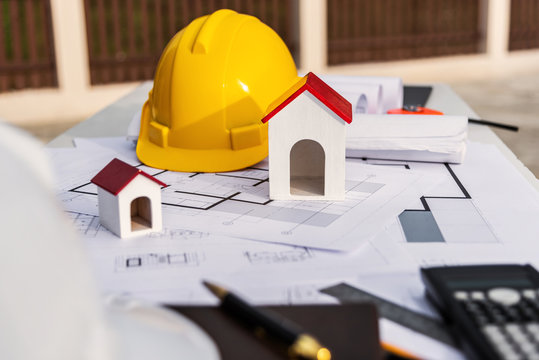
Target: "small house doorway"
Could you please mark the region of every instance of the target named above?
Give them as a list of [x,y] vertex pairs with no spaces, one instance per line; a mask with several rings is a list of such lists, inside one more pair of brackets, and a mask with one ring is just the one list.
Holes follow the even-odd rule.
[[316,141],[308,139],[303,139],[294,144],[290,152],[290,195],[317,196],[323,196],[325,192],[325,152],[322,146]]
[[133,232],[147,229],[152,227],[151,208],[151,200],[147,197],[138,197],[131,202],[131,231]]

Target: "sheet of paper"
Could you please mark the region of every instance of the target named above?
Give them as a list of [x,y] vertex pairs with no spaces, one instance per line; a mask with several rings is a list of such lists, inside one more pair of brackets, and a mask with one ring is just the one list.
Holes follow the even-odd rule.
[[[210,279],[234,288],[256,303],[295,303],[302,300],[298,297],[307,288],[314,293],[319,288],[365,270],[385,266],[384,260],[377,257],[364,259],[360,251],[350,253],[328,252],[302,247],[282,245],[221,236],[210,233],[177,228],[165,228],[163,232],[123,241],[99,225],[98,216],[68,212],[74,225],[82,235],[93,265],[95,274],[103,292],[128,294],[153,301],[192,304],[213,302],[213,297],[200,284],[203,279]],[[327,296],[313,294],[310,298],[302,297],[305,302],[327,302]],[[298,296],[286,295],[292,292]]]
[[[72,191],[61,190],[65,206],[71,209],[70,216],[84,238],[103,292],[127,293],[153,301],[192,304],[215,303],[215,299],[200,285],[200,279],[210,279],[232,288],[254,302],[262,304],[327,303],[335,302],[332,298],[318,293],[318,289],[345,279],[354,286],[432,317],[438,316],[425,301],[418,270],[422,265],[529,261],[538,266],[536,237],[539,232],[534,220],[539,211],[539,203],[536,192],[493,147],[471,143],[466,161],[461,165],[435,164],[430,163],[351,159],[359,163],[367,163],[373,171],[422,172],[443,180],[434,188],[418,193],[415,199],[393,215],[391,224],[379,227],[380,233],[364,242],[358,250],[347,254],[315,250],[304,246],[290,246],[231,237],[208,228],[199,230],[177,224],[169,224],[162,233],[128,241],[120,240],[98,224],[95,196],[89,186]],[[104,140],[95,142],[84,140],[80,144],[85,150],[81,152],[55,150],[53,156],[70,160],[69,164],[62,163],[66,175],[60,178],[59,187],[84,184],[94,171],[78,171],[78,166],[100,170],[112,154],[119,154],[129,161],[129,149],[117,152],[114,141]],[[402,337],[401,333],[389,331],[383,337],[397,346]],[[417,228],[417,221],[426,221],[429,226]],[[87,210],[82,204],[92,204]]]
[[[97,278],[103,292],[109,292],[129,294],[153,301],[181,303],[214,303],[214,298],[200,284],[202,279],[220,280],[224,284],[235,288],[256,303],[334,302],[335,300],[318,293],[317,289],[344,277],[358,269],[381,266],[377,258],[357,264],[355,253],[344,254],[320,251],[305,247],[279,245],[266,242],[252,241],[220,235],[209,228],[197,231],[181,222],[170,221],[162,232],[126,241],[121,240],[101,226],[99,222],[94,186],[87,181],[114,156],[136,165],[136,158],[132,156],[132,145],[112,139],[76,139],[77,149],[53,149],[49,151],[57,167],[59,196],[68,211],[74,225],[82,235],[92,260]],[[386,169],[374,165],[368,166],[360,165],[370,170],[388,174],[406,173],[406,169]],[[143,167],[147,171],[154,174],[154,169]],[[174,178],[171,172],[167,179]]]
[[[180,173],[155,169],[142,165],[137,166],[170,186],[162,190],[163,222],[173,227],[188,227],[195,230],[255,240],[333,250],[348,251],[356,249],[365,241],[373,236],[403,210],[405,206],[420,196],[422,190],[437,183],[436,177],[404,169],[373,166],[350,159],[347,163],[346,200],[341,202],[317,201],[271,201],[268,196],[268,174],[266,161],[245,170],[225,173]],[[75,140],[79,148],[79,155],[70,151],[67,160],[57,159],[57,172],[60,176],[60,196],[67,210],[97,215],[96,187],[89,180],[106,163],[107,156],[111,159],[117,155],[131,163],[135,160],[130,151],[131,142],[118,138],[114,140]],[[55,150],[55,158],[59,156],[60,150]]]
[[362,248],[363,258],[371,260],[376,259],[385,265],[357,273],[353,285],[393,302],[401,304],[430,316],[437,316],[425,302],[419,272],[420,266],[435,266],[469,264],[530,263],[539,268],[539,224],[536,220],[539,213],[539,194],[512,166],[494,146],[470,143],[466,161],[460,165],[428,164],[423,163],[375,161],[379,164],[404,165],[414,168],[446,174],[446,180],[434,189],[425,193],[421,200],[398,217],[397,221],[371,240]]
[[[317,298],[324,297],[315,290],[319,287],[313,286],[313,279],[307,277],[285,276],[281,269],[288,268],[292,273],[317,267],[327,254],[305,248],[271,244],[210,235],[178,229],[174,231],[168,231],[159,238],[141,239],[129,244],[121,243],[114,239],[87,239],[88,252],[94,265],[95,273],[103,293],[121,293],[156,302],[191,304],[215,304],[215,297],[201,285],[202,280],[212,280],[232,288],[248,298],[251,302],[267,304],[296,303],[302,299],[306,302],[318,302]],[[267,282],[256,281],[273,270],[280,270],[272,276],[273,281]],[[248,279],[235,274],[252,274]],[[316,280],[316,284],[325,283],[323,278]],[[334,302],[334,299],[328,298],[325,302]]]

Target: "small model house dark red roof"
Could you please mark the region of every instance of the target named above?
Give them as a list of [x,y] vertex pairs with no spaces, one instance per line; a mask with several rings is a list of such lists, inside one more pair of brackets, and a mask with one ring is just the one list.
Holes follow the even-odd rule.
[[168,186],[154,177],[137,168],[130,165],[116,158],[115,158],[110,162],[90,181],[114,195],[118,195],[121,191],[124,188],[138,175],[142,175],[162,186]]
[[270,119],[306,90],[308,91],[324,104],[349,125],[352,121],[352,105],[342,96],[313,73],[310,72],[290,88],[270,105],[262,121],[264,123],[268,122]]

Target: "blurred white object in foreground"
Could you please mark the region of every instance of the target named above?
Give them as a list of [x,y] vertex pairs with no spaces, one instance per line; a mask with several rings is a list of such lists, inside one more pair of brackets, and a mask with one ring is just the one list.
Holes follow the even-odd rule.
[[0,282],[2,289],[0,300],[0,358],[14,360],[24,359],[57,360],[87,359],[92,360],[127,359],[218,359],[219,355],[213,342],[194,324],[185,318],[164,309],[144,305],[132,300],[110,301],[104,306],[100,298],[79,238],[57,203],[52,191],[53,177],[40,144],[19,130],[0,122],[0,163],[2,167],[0,179]]

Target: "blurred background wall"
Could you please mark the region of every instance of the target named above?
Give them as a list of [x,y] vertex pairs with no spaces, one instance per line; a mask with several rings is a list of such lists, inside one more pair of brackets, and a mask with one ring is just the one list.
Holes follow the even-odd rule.
[[[0,117],[20,126],[57,132],[85,118],[130,91],[142,81],[150,80],[162,50],[173,35],[195,18],[221,8],[228,8],[256,16],[273,28],[287,44],[300,70],[327,73],[400,76],[406,83],[449,82],[469,101],[473,101],[474,89],[482,90],[481,83],[504,87],[504,79],[513,82],[539,75],[539,0],[0,0]],[[530,92],[539,92],[532,82]],[[539,118],[527,122],[537,124]]]

